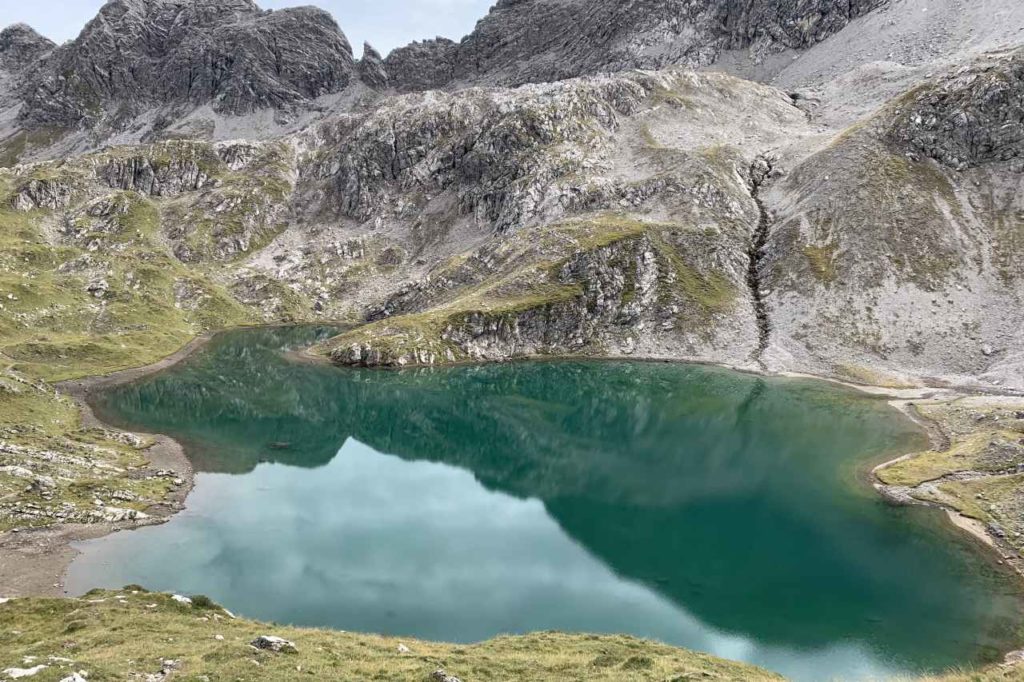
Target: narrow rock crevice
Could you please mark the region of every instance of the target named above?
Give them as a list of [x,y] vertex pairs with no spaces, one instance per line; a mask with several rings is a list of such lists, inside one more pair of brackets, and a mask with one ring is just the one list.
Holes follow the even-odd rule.
[[758,223],[753,233],[748,253],[747,285],[752,299],[758,330],[758,345],[751,357],[764,369],[763,356],[769,346],[771,333],[771,325],[762,288],[761,268],[765,255],[765,249],[770,233],[770,218],[759,192],[774,168],[772,160],[764,156],[758,156],[750,166],[749,173],[750,195],[758,207],[759,215]]

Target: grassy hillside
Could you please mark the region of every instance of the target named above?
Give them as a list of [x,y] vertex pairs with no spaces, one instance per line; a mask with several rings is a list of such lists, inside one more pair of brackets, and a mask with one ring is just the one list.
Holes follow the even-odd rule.
[[[142,678],[172,669],[176,680],[378,680],[427,682],[439,668],[463,680],[599,681],[604,680],[729,680],[753,682],[782,679],[758,668],[680,649],[623,636],[594,636],[541,633],[518,637],[503,637],[475,645],[449,645],[328,631],[274,626],[231,617],[223,610],[198,597],[192,605],[176,602],[171,596],[127,588],[120,592],[94,592],[81,599],[21,599],[0,606],[0,631],[6,633],[0,649],[0,670],[48,665],[31,679],[35,682],[54,682],[81,670],[91,682]],[[295,643],[296,653],[257,652],[249,643],[261,635],[277,635]]]
[[[229,278],[233,265],[209,261],[183,262],[170,235],[183,224],[177,212],[186,201],[203,203],[211,194],[194,192],[187,197],[159,197],[102,186],[93,168],[112,161],[104,155],[74,163],[48,164],[0,172],[0,530],[74,523],[126,520],[165,498],[174,480],[146,469],[147,441],[103,430],[82,428],[77,408],[54,388],[54,382],[149,364],[175,352],[196,335],[211,329],[300,317],[309,306],[265,306],[266,298],[240,296],[238,281]],[[200,151],[171,146],[148,149],[157,170],[183,164]],[[224,169],[211,166],[208,173],[221,173],[215,192],[222,194],[249,186]]]
[[[278,682],[306,680],[386,680],[396,682],[427,682],[444,680],[438,670],[466,682],[525,680],[533,682],[634,681],[682,682],[691,680],[761,682],[784,678],[756,667],[628,636],[571,635],[551,632],[496,638],[479,644],[459,645],[324,630],[285,627],[238,618],[203,597],[194,597],[192,604],[181,603],[168,594],[150,593],[135,585],[119,591],[94,591],[80,599],[16,599],[0,605],[0,631],[5,633],[0,650],[0,670],[47,666],[29,678],[35,682],[58,682],[78,671],[91,682],[131,679],[162,679],[161,670],[180,680],[264,680]],[[927,678],[927,682],[997,682],[1024,679],[1021,666],[996,666],[982,671],[959,671]],[[297,651],[281,653],[257,650],[249,644],[262,635],[281,637],[293,643]]]

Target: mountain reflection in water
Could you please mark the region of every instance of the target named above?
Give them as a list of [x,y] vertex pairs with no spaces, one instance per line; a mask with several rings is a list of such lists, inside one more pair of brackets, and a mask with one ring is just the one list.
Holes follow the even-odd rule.
[[280,621],[461,641],[539,629],[628,632],[758,663],[805,679],[878,675],[989,660],[1010,643],[1020,622],[1018,594],[927,510],[890,508],[854,478],[866,459],[923,446],[921,434],[884,403],[826,383],[762,378],[713,368],[651,363],[546,362],[397,372],[350,370],[289,362],[278,349],[302,345],[323,331],[308,329],[249,330],[222,336],[182,366],[104,395],[97,409],[112,422],[169,433],[186,443],[200,476],[187,512],[160,527],[90,542],[69,576],[79,588],[139,582],[156,588],[205,593],[248,615]]

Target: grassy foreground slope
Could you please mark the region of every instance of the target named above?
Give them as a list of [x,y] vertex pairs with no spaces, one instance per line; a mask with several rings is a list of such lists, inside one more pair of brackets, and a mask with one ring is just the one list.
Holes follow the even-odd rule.
[[[78,673],[91,682],[111,680],[272,680],[276,682],[307,680],[378,680],[418,682],[526,680],[537,682],[625,680],[675,682],[692,680],[758,682],[784,680],[781,676],[756,667],[628,636],[573,635],[551,632],[501,637],[468,646],[334,631],[277,626],[236,617],[200,596],[191,604],[179,602],[170,594],[148,592],[133,585],[118,591],[96,590],[79,599],[16,598],[0,605],[0,679],[12,677],[12,672],[45,666],[26,678],[36,682],[60,682]],[[960,671],[929,678],[928,682],[1004,682],[1024,679],[1024,667],[1005,664],[978,671]],[[278,636],[293,643],[297,651],[285,653],[258,650],[250,644],[259,636]]]
[[[320,630],[279,627],[231,617],[226,611],[198,597],[192,605],[176,602],[171,595],[150,593],[131,587],[119,592],[94,591],[81,599],[19,599],[0,605],[0,669],[48,666],[29,678],[35,682],[57,682],[79,671],[90,681],[160,678],[164,669],[180,680],[432,680],[439,669],[463,680],[710,680],[763,681],[783,678],[751,666],[629,637],[540,633],[517,637],[501,637],[477,645],[450,645]],[[295,643],[296,653],[257,652],[249,643],[262,634],[278,636]]]

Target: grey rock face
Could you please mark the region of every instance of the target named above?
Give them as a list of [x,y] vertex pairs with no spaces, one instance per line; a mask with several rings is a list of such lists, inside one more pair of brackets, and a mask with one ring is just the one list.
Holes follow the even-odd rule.
[[366,84],[374,88],[386,88],[389,82],[389,78],[384,66],[383,60],[379,52],[368,43],[364,43],[364,55],[358,64],[360,80]]
[[318,198],[326,213],[365,221],[393,209],[409,215],[416,209],[409,201],[427,201],[426,197],[453,191],[461,215],[472,215],[479,222],[503,232],[537,216],[543,206],[571,203],[579,198],[556,196],[553,179],[586,169],[596,145],[596,131],[614,129],[620,116],[630,114],[660,81],[632,73],[629,77],[581,80],[568,87],[537,85],[511,93],[476,91],[453,95],[434,93],[396,98],[366,116],[349,116],[321,127],[305,144],[323,150],[319,162],[304,170],[307,179],[323,178],[326,194]]
[[0,68],[10,71],[19,71],[29,66],[56,46],[53,42],[39,34],[30,27],[23,24],[15,24],[0,31]]
[[92,124],[108,118],[115,124],[150,107],[186,108],[209,103],[222,113],[243,113],[265,107],[281,107],[346,88],[354,78],[355,66],[350,45],[328,12],[308,7],[263,12],[250,0],[110,0],[75,40],[53,51],[31,80],[22,85],[25,107],[21,118],[26,125],[55,124],[65,126]]
[[385,68],[394,75],[393,84],[403,91],[417,91],[444,87],[455,78],[455,67],[460,45],[446,38],[439,37],[432,40],[414,42],[409,45],[393,50],[385,60]]
[[941,78],[937,83],[912,92],[900,102],[900,109],[892,124],[889,135],[896,143],[916,153],[930,157],[954,169],[962,170],[992,162],[1006,161],[1024,156],[1024,51],[1018,51],[1006,56],[988,59]]
[[473,32],[458,44],[440,40],[414,44],[393,52],[385,63],[394,85],[403,91],[439,87],[453,81],[497,83],[506,85],[559,80],[580,75],[631,68],[658,68],[671,64],[702,66],[713,62],[723,49],[751,48],[761,54],[784,48],[804,48],[843,28],[851,19],[883,5],[885,0],[776,0],[694,2],[688,0],[500,0]]
[[208,146],[183,143],[169,143],[161,147],[140,149],[138,154],[112,158],[104,165],[97,169],[97,176],[110,188],[135,191],[148,196],[170,196],[215,185],[214,170],[220,161]]
[[9,201],[12,208],[25,212],[40,208],[55,210],[67,207],[72,201],[74,190],[72,184],[63,179],[34,178],[28,180],[22,184],[13,192]]

